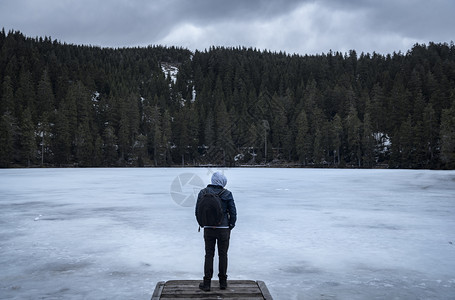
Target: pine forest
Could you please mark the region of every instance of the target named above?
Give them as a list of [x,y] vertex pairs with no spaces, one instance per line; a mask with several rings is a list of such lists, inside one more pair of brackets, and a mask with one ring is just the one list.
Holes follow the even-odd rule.
[[17,31],[6,32],[3,28],[0,38],[0,167],[59,167],[228,166],[330,167],[347,168],[410,168],[455,169],[455,45],[446,43],[416,44],[405,53],[380,54],[374,53],[358,53],[354,50],[344,53],[330,51],[316,55],[300,55],[241,47],[212,47],[203,51],[192,51],[183,48],[156,46],[129,48],[104,48],[96,46],[67,44],[47,37],[30,38]]

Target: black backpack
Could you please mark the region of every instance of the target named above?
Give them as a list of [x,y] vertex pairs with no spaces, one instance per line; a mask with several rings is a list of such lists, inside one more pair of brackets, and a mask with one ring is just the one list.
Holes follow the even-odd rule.
[[224,192],[224,188],[220,193],[216,194],[217,193],[211,193],[206,190],[202,193],[204,193],[200,199],[197,204],[196,211],[196,218],[198,222],[200,227],[211,226],[219,226],[222,222],[224,214],[223,212],[220,195]]

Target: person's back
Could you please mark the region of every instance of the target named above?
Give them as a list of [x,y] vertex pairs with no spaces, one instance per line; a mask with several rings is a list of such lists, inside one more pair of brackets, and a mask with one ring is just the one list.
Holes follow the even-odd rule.
[[217,172],[212,175],[211,184],[210,184],[199,192],[198,199],[195,210],[196,216],[198,215],[199,204],[204,194],[209,193],[219,195],[223,211],[223,217],[221,223],[216,226],[205,226],[204,229],[205,253],[204,270],[204,278],[199,287],[205,291],[209,291],[211,287],[211,279],[213,276],[213,261],[215,250],[215,246],[217,243],[219,258],[219,273],[218,275],[221,289],[225,289],[227,286],[227,266],[228,258],[227,254],[229,246],[230,234],[235,225],[237,218],[237,213],[232,193],[228,190],[224,188],[228,182],[226,178],[221,172]]

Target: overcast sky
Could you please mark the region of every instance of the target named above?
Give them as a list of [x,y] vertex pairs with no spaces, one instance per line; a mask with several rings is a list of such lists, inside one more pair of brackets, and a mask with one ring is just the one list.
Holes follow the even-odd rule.
[[288,0],[95,0],[0,0],[0,26],[7,31],[12,29],[20,31],[27,36],[49,36],[62,42],[110,47],[123,47],[155,45],[180,46],[194,51],[207,49],[211,46],[242,46],[290,53],[307,54],[327,53],[329,50],[347,52],[352,49],[358,52],[375,52],[384,54],[401,51],[405,52],[416,43],[441,42],[449,43],[455,39],[455,0]]

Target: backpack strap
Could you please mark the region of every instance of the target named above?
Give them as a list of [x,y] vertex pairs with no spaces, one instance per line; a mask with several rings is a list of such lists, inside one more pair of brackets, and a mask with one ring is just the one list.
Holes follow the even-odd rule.
[[[219,192],[215,194],[218,195],[220,198],[221,196],[226,190],[225,188],[224,188]],[[206,189],[208,188],[204,188],[203,190],[202,188],[203,194],[204,195],[208,193],[210,192]]]

